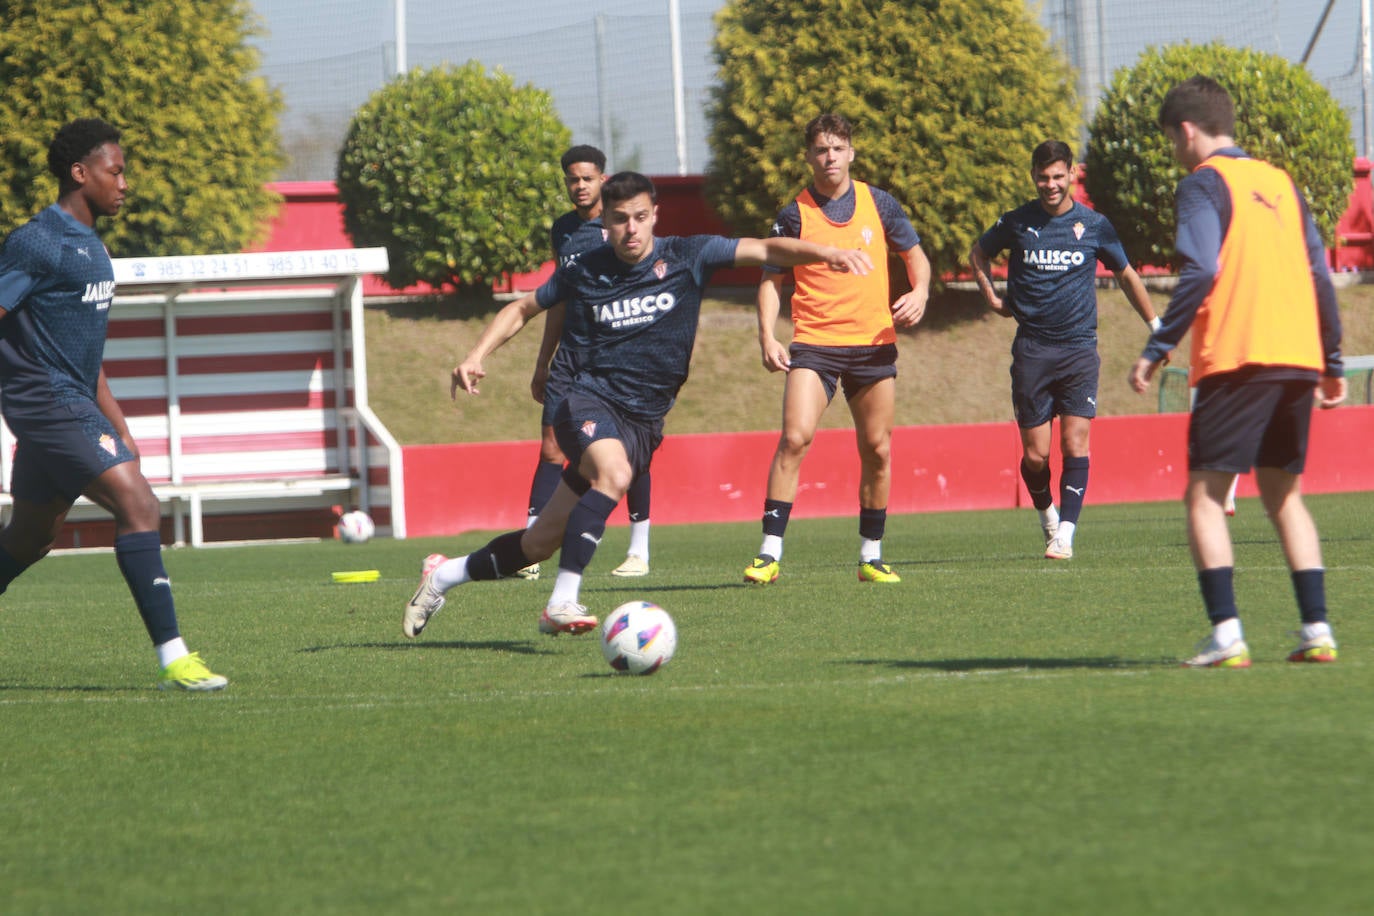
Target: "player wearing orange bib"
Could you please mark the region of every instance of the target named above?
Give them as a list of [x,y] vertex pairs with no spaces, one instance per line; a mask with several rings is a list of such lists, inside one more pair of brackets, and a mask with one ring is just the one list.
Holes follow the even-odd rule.
[[1198,75],[1172,88],[1161,107],[1158,123],[1173,144],[1175,157],[1190,171],[1177,188],[1179,281],[1163,320],[1133,368],[1128,381],[1142,394],[1167,354],[1191,328],[1190,382],[1197,389],[1188,432],[1189,475],[1186,493],[1189,542],[1212,632],[1184,664],[1193,667],[1248,668],[1252,658],[1243,637],[1233,586],[1234,558],[1223,501],[1234,475],[1255,469],[1260,497],[1283,547],[1300,613],[1299,643],[1287,656],[1294,662],[1330,662],[1337,658],[1337,647],[1328,622],[1320,537],[1300,494],[1315,388],[1322,408],[1335,407],[1347,394],[1340,349],[1341,324],[1322,241],[1302,195],[1285,171],[1246,156],[1233,140],[1235,117],[1231,96],[1215,80]]
[[[882,559],[881,547],[890,488],[890,440],[895,411],[896,327],[912,327],[924,316],[931,270],[917,234],[898,202],[889,193],[850,178],[852,127],[846,118],[829,112],[812,120],[805,129],[806,159],[813,173],[811,186],[780,212],[771,235],[801,238],[818,244],[858,248],[869,254],[876,268],[865,276],[849,275],[840,280],[808,267],[794,268],[795,289],[790,304],[795,329],[790,349],[777,340],[773,331],[781,308],[782,273],[766,271],[758,291],[758,325],[763,364],[770,372],[785,372],[782,433],[770,468],[763,518],[763,539],[759,553],[744,571],[745,581],[765,585],[778,579],[785,531],[798,487],[801,463],[814,437],[820,418],[841,385],[855,423],[861,465],[859,581],[898,583],[899,577]],[[904,261],[912,290],[891,303],[887,267],[889,252],[895,252]]]

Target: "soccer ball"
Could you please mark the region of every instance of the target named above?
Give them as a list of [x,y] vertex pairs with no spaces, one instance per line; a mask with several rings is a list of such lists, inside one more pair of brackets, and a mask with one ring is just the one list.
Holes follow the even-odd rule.
[[368,514],[359,510],[355,510],[343,514],[340,518],[337,527],[340,539],[346,543],[365,543],[375,534],[375,527],[374,523]]
[[631,601],[617,607],[604,621],[600,636],[602,652],[608,663],[617,671],[640,675],[652,674],[672,659],[677,643],[677,635],[674,622],[667,612],[657,605],[647,601]]

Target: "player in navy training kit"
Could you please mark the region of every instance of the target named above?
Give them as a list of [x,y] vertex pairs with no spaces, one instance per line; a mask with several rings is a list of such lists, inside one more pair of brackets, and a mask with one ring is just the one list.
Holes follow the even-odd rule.
[[[1020,473],[1040,517],[1047,559],[1070,559],[1073,554],[1073,540],[1088,483],[1090,423],[1096,412],[1100,358],[1097,352],[1096,264],[1100,260],[1110,269],[1136,312],[1153,329],[1159,323],[1144,285],[1131,265],[1110,221],[1072,198],[1073,158],[1070,148],[1060,141],[1045,141],[1032,152],[1031,172],[1039,197],[1004,215],[973,246],[969,255],[976,281],[989,307],[1000,316],[1015,318],[1019,326],[1012,347],[1012,398],[1023,447]],[[1050,451],[1054,416],[1060,416],[1062,467],[1057,510],[1051,492]],[[991,274],[991,258],[1008,249],[1010,253],[1006,297],[998,298]]]
[[17,440],[12,477],[13,515],[0,534],[0,592],[51,549],[76,498],[83,495],[115,516],[115,555],[160,660],[159,686],[201,691],[222,689],[228,680],[211,672],[197,654],[190,653],[180,635],[169,580],[161,560],[159,502],[138,465],[138,452],[124,416],[110,390],[102,364],[109,311],[116,285],[109,255],[93,228],[96,218],[118,213],[128,189],[119,131],[99,119],[78,119],[59,129],[48,150],[48,165],[59,181],[59,199],[9,236],[0,250],[0,385],[4,391],[2,414]]
[[[540,510],[556,488],[566,460],[553,432],[553,415],[575,373],[575,348],[562,338],[564,308],[560,304],[546,311],[544,332],[531,385],[532,396],[542,404],[540,460],[532,481],[526,527],[533,524]],[[601,218],[601,187],[605,180],[605,156],[599,149],[584,144],[570,148],[560,159],[566,188],[574,209],[556,219],[549,233],[556,264],[562,265],[575,255],[602,245],[606,240]],[[651,491],[650,473],[638,474],[626,498],[631,523],[630,544],[625,561],[611,572],[613,576],[636,577],[648,574]],[[516,573],[526,579],[539,578],[539,564],[534,564]]]
[[598,623],[577,600],[584,568],[590,563],[612,510],[624,496],[635,474],[644,471],[662,438],[663,420],[686,378],[697,328],[703,290],[715,268],[734,266],[793,266],[824,261],[833,269],[864,274],[873,267],[865,253],[789,239],[728,239],[715,235],[655,238],[656,190],[648,177],[625,171],[607,181],[602,191],[608,244],[574,258],[537,291],[503,307],[452,375],[451,390],[477,394],[484,358],[516,334],[534,315],[561,302],[566,305],[564,337],[578,347],[578,373],[554,416],[559,443],[570,462],[559,485],[532,527],[501,535],[470,555],[423,566],[420,585],[404,610],[403,633],[413,638],[442,606],[447,589],[472,580],[501,578],[560,551],[559,574],[538,626],[546,634],[586,632]]

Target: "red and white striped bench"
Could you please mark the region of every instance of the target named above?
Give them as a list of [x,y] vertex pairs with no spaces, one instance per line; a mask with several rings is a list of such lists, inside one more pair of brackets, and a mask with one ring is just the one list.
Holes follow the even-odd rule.
[[[385,249],[115,260],[117,295],[112,307],[105,370],[140,448],[142,470],[168,508],[168,534],[174,543],[330,536],[337,506],[361,508],[373,515],[379,533],[405,537],[400,447],[368,407],[360,275],[386,271]],[[70,547],[108,543],[106,516],[81,500],[69,519]],[[7,491],[13,440],[7,429],[0,433],[0,471]]]

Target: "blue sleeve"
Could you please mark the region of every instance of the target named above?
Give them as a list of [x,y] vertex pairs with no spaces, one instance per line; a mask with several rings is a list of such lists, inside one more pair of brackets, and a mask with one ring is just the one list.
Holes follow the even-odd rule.
[[[801,229],[799,208],[795,200],[790,202],[780,210],[770,229],[768,237],[776,237],[799,238]],[[764,274],[783,274],[787,269],[765,265],[761,268]]]
[[879,188],[870,188],[883,226],[889,249],[895,252],[905,252],[920,244],[920,238],[902,206],[889,192]]
[[39,232],[32,222],[15,230],[0,247],[0,309],[9,312],[20,306],[24,301],[38,286],[43,276],[55,273],[55,265],[43,256],[44,250],[55,246],[44,246],[41,239],[35,237]]
[[1101,217],[1099,227],[1098,259],[1110,270],[1114,272],[1120,272],[1129,266],[1129,259],[1112,223],[1106,217]]
[[719,236],[699,236],[703,243],[698,250],[693,274],[699,286],[704,287],[713,271],[719,268],[734,267],[738,240]]
[[1319,324],[1325,363],[1324,374],[1330,377],[1343,377],[1342,342],[1342,328],[1336,295],[1326,263],[1326,249],[1305,199],[1299,190],[1298,194],[1305,222],[1305,239],[1319,313]]
[[996,257],[1011,246],[1015,240],[1009,226],[1008,213],[1002,215],[993,226],[984,232],[977,241],[977,245],[990,259]]
[[1179,184],[1176,197],[1178,281],[1158,331],[1153,333],[1142,355],[1153,362],[1161,359],[1178,344],[1193,323],[1199,308],[1215,284],[1222,242],[1231,217],[1229,194],[1220,175],[1213,169],[1203,169],[1184,178]]
[[566,287],[560,282],[564,274],[564,269],[560,268],[555,270],[554,274],[535,291],[535,301],[541,308],[546,310],[569,298],[566,291]]

